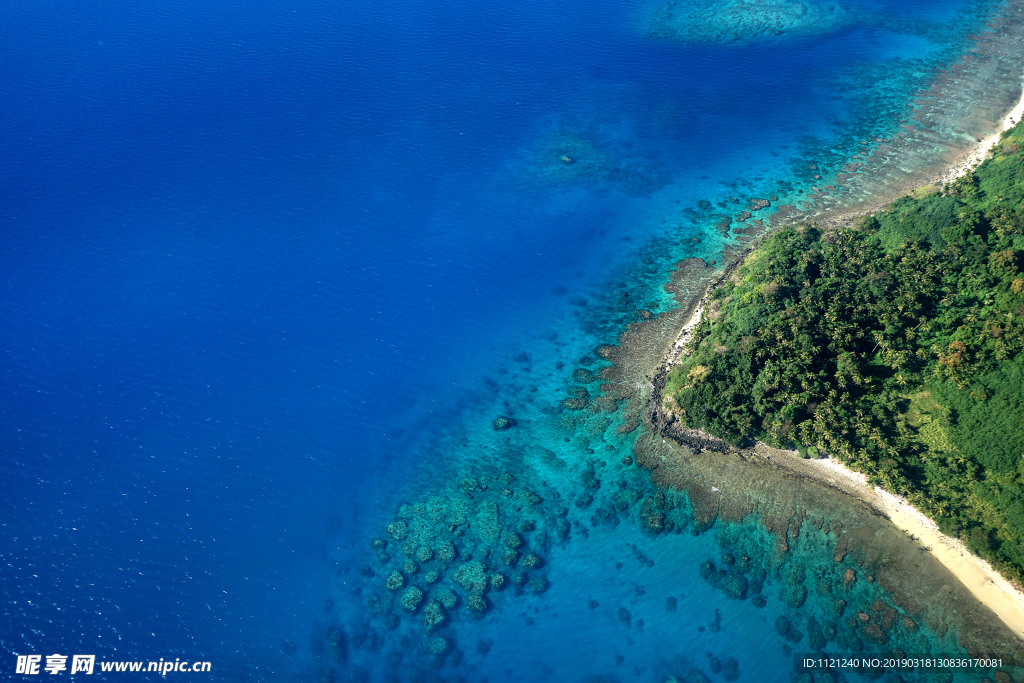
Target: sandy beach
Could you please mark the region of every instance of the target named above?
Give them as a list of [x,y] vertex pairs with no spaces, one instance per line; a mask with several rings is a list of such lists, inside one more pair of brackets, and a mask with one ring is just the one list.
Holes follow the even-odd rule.
[[[963,583],[978,600],[987,606],[1016,634],[1024,639],[1024,595],[992,568],[988,562],[973,555],[959,540],[942,534],[935,523],[903,499],[868,483],[865,475],[853,471],[834,459],[803,460],[811,469],[817,469],[819,477],[861,499],[886,515],[891,522],[926,548]],[[796,459],[791,456],[781,456],[776,462],[786,458]]]
[[1005,115],[999,128],[998,132],[984,139],[957,161],[948,167],[939,180],[939,184],[949,183],[980,164],[991,150],[998,142],[1001,135],[1019,122],[1024,114],[1024,92],[1021,98],[1013,109]]

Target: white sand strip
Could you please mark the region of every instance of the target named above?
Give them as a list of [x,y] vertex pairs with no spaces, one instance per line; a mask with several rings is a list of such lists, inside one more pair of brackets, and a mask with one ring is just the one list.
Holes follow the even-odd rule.
[[697,306],[690,318],[682,327],[674,345],[674,350],[677,352],[683,348],[689,341],[692,336],[693,331],[700,322],[704,308],[702,304]]
[[984,139],[975,147],[964,156],[950,166],[937,182],[941,183],[950,183],[974,168],[983,161],[988,153],[997,144],[1002,133],[1008,130],[1018,123],[1024,115],[1024,91],[1016,106],[1003,118],[1000,131]]
[[1024,114],[1024,92],[1021,99],[1015,107],[1004,117],[1000,131],[990,137],[983,140],[975,154],[975,163],[979,163],[984,160],[985,156],[997,143],[1002,133],[1010,129],[1019,122]]
[[908,503],[906,499],[892,494],[876,486],[868,486],[866,476],[853,471],[834,459],[804,461],[816,467],[848,481],[862,492],[865,500],[886,514],[896,526],[918,540],[926,548],[966,586],[977,599],[988,607],[1012,630],[1019,636],[1024,637],[1024,595],[992,568],[988,562],[975,556],[957,539],[942,534],[934,522]]

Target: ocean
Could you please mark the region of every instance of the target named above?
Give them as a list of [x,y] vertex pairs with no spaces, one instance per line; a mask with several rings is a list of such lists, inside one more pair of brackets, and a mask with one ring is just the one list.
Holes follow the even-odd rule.
[[[964,652],[943,616],[930,624],[873,579],[870,557],[835,561],[824,511],[784,552],[759,515],[704,521],[686,493],[657,491],[637,461],[650,436],[639,417],[649,386],[639,375],[612,392],[600,383],[620,357],[605,352],[634,323],[671,315],[682,304],[663,288],[680,260],[729,261],[779,214],[814,219],[827,208],[868,205],[892,182],[910,182],[947,162],[1020,97],[1017,6],[985,1],[891,2],[521,2],[185,1],[8,0],[0,9],[3,106],[0,110],[0,449],[4,462],[0,522],[0,677],[15,681],[18,655],[94,654],[97,661],[210,661],[205,680],[389,680],[790,681],[793,653],[903,648],[951,653]],[[844,621],[875,600],[882,636],[844,631]],[[791,504],[784,486],[770,504]]]

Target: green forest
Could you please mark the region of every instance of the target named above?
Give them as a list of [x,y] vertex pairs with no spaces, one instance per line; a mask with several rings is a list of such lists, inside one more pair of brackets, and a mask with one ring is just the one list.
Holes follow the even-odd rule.
[[714,292],[682,359],[668,375],[663,405],[685,424],[740,446],[755,438],[775,447],[796,448],[802,457],[833,456],[931,516],[945,533],[961,538],[973,552],[989,560],[1008,577],[1024,583],[1024,192],[1024,125],[1007,132],[981,166],[948,186],[925,188],[848,227],[824,230],[807,224],[780,229],[746,257],[740,267]]

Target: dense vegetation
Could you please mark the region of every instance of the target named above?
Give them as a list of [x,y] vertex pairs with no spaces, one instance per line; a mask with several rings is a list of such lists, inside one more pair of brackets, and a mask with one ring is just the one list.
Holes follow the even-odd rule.
[[894,493],[905,495],[949,534],[963,538],[970,548],[1019,581],[1024,577],[1024,273],[1024,161],[1018,147],[1024,144],[1024,127],[1019,126],[1004,136],[997,150],[976,171],[943,188],[927,188],[848,228],[827,230],[802,225],[779,231],[751,254],[725,284],[716,290],[683,360],[669,375],[664,404],[686,423],[738,445],[753,436],[777,447],[796,447],[805,458],[830,453]]

